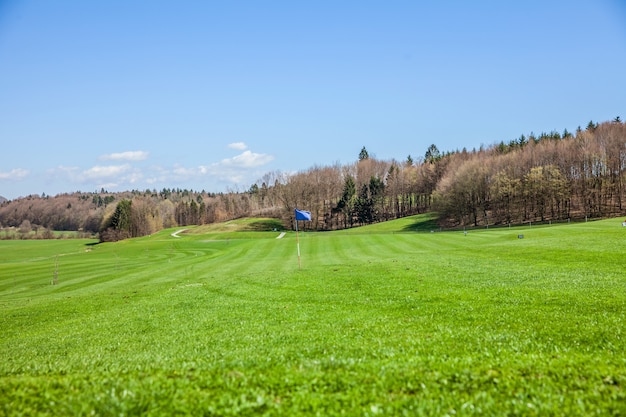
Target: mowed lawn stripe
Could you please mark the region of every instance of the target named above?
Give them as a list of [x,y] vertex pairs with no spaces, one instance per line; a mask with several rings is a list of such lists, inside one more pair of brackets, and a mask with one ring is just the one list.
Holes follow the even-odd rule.
[[312,233],[301,241],[302,256],[307,258],[308,265],[360,264],[368,261],[390,256],[395,253],[392,246],[380,244],[388,238],[381,238],[374,234],[350,235],[334,235],[327,233]]
[[[66,265],[70,280],[93,280],[66,286],[67,297],[57,297],[63,283],[33,291],[31,300],[18,306],[2,302],[12,299],[10,292],[1,291],[0,352],[0,406],[4,413],[106,414],[325,415],[477,415],[620,415],[626,412],[623,327],[626,304],[625,278],[615,274],[623,258],[614,248],[600,250],[602,238],[571,228],[575,241],[569,242],[568,226],[527,232],[521,240],[514,229],[440,233],[391,233],[390,223],[365,233],[302,233],[302,270],[297,267],[295,234],[289,233],[281,241],[265,236],[228,234],[230,241],[212,242],[212,236],[158,236],[99,246],[74,260],[89,261]],[[620,245],[618,232],[607,222],[599,222],[593,233],[606,234],[611,245]],[[576,267],[562,264],[573,262],[573,257],[562,258],[570,251],[579,254]],[[119,263],[120,271],[97,275]],[[1,274],[13,272],[13,266],[0,265]]]

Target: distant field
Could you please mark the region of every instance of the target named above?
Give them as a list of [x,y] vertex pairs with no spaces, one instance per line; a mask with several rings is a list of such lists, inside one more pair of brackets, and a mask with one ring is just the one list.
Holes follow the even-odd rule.
[[[86,237],[91,237],[93,234],[75,231],[52,231],[46,232],[45,230],[31,231],[27,233],[22,233],[16,228],[12,227],[10,228],[0,228],[0,240],[25,239],[29,240],[42,239],[49,239],[53,238],[58,239],[66,239]],[[45,235],[50,232],[50,237]]]
[[0,241],[0,415],[324,415],[568,415],[626,415],[626,230],[618,219],[575,224],[471,231],[437,232],[428,216],[417,216],[346,231],[300,234],[302,270],[298,268],[295,233],[290,231],[279,240],[280,224],[269,221],[242,220],[218,225],[165,230],[153,236],[100,245],[94,240]]

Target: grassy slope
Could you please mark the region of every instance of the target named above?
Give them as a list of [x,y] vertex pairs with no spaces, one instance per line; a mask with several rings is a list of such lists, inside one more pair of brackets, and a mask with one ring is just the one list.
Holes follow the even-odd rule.
[[[171,414],[175,412],[211,415],[377,414],[440,415],[446,414],[603,415],[626,413],[626,342],[623,328],[626,321],[625,231],[617,220],[548,227],[437,233],[415,233],[430,228],[427,217],[415,217],[342,232],[300,233],[302,270],[298,269],[293,232],[278,240],[271,224],[236,222],[225,225],[189,229],[174,238],[171,229],[149,237],[110,244],[87,246],[92,241],[0,241],[0,414]],[[59,285],[49,285],[57,262]]]

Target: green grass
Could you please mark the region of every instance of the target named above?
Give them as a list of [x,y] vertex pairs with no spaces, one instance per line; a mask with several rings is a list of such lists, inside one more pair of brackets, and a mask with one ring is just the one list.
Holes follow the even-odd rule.
[[[0,415],[396,415],[626,415],[626,231],[618,220],[541,227],[426,233],[432,227],[429,216],[419,216],[340,232],[299,233],[303,269],[298,269],[295,232],[278,239],[273,224],[244,220],[220,225],[189,228],[173,238],[174,228],[145,238],[96,245],[90,240],[0,241]],[[59,285],[50,285],[56,265]]]
[[[21,232],[16,228],[6,228],[4,229],[0,228],[0,239],[13,239],[18,240],[23,239],[28,240],[45,239],[45,230],[33,231],[29,232],[25,234]],[[92,233],[73,231],[52,231],[52,237],[58,239],[71,239],[83,237],[88,236],[92,236]]]

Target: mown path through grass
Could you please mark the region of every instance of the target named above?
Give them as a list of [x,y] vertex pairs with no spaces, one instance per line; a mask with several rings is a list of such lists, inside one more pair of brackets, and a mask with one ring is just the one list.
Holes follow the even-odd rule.
[[[301,233],[302,270],[298,269],[294,233],[277,240],[275,232],[232,231],[233,225],[222,225],[221,229],[191,228],[174,239],[168,230],[154,236],[111,244],[86,246],[87,241],[0,242],[0,406],[3,414],[110,415],[130,414],[255,415],[478,415],[616,415],[626,413],[626,345],[623,328],[626,321],[625,232],[615,221],[523,229],[524,239],[518,239],[519,230],[509,229],[437,233],[406,233],[420,217],[345,232]],[[59,285],[50,285],[54,262],[58,261]]]

